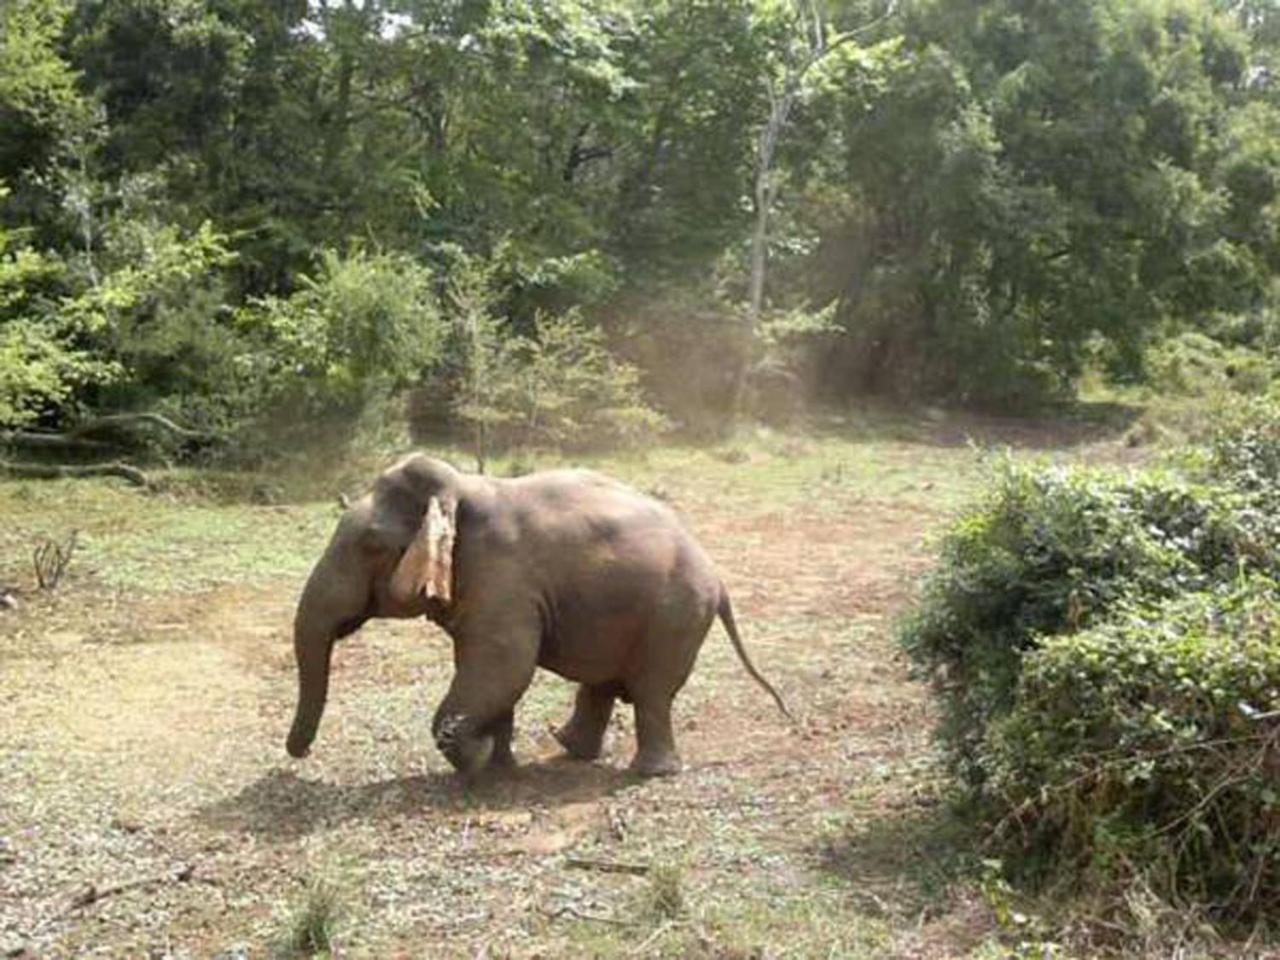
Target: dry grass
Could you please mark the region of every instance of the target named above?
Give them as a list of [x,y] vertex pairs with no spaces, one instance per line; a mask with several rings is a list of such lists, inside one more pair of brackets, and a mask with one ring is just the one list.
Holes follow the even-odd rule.
[[[928,559],[926,539],[973,483],[975,459],[955,423],[936,419],[790,438],[767,433],[740,440],[745,460],[674,448],[599,464],[673,500],[723,567],[754,658],[800,709],[802,729],[789,728],[744,674],[717,628],[676,708],[686,772],[676,779],[639,783],[624,771],[632,740],[630,716],[619,712],[608,757],[592,765],[561,758],[548,729],[569,711],[571,686],[541,674],[517,712],[519,771],[509,778],[464,787],[430,746],[428,721],[452,671],[444,636],[420,623],[373,623],[338,649],[329,709],[311,760],[295,764],[282,749],[296,688],[288,632],[295,595],[334,518],[332,503],[262,508],[146,496],[95,483],[0,484],[1,580],[23,586],[14,551],[33,535],[83,529],[86,546],[56,593],[23,592],[20,610],[0,613],[0,948],[42,956],[268,956],[286,930],[294,945],[346,957],[945,957],[992,949],[1000,931],[975,886],[954,883],[929,744],[930,702],[898,656],[887,628]],[[570,868],[567,857],[648,867],[646,874]],[[341,898],[315,880],[341,874]]]

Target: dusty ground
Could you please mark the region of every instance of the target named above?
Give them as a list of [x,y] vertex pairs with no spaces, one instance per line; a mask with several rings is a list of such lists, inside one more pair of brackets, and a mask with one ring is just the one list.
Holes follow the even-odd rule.
[[947,883],[929,738],[929,700],[896,653],[889,624],[928,561],[927,540],[974,482],[977,458],[940,429],[924,438],[787,442],[718,458],[678,451],[617,470],[673,499],[723,569],[751,652],[801,715],[801,727],[791,727],[741,669],[717,626],[678,705],[678,734],[688,770],[676,779],[640,783],[623,770],[632,750],[631,717],[620,710],[609,757],[593,765],[562,759],[547,730],[568,712],[572,687],[541,674],[517,713],[519,772],[508,780],[464,786],[429,744],[429,720],[452,670],[446,637],[425,623],[375,623],[339,646],[328,711],[311,759],[291,762],[282,747],[296,689],[288,631],[301,579],[337,512],[329,506],[204,508],[198,525],[183,505],[137,506],[138,494],[114,491],[105,501],[68,485],[55,496],[24,488],[9,490],[8,568],[13,583],[31,530],[79,521],[93,532],[85,569],[52,595],[24,594],[20,610],[0,613],[0,956],[266,956],[276,951],[318,882],[333,893],[335,954],[356,957],[802,956],[943,957],[992,950],[998,932],[990,911],[972,889]]

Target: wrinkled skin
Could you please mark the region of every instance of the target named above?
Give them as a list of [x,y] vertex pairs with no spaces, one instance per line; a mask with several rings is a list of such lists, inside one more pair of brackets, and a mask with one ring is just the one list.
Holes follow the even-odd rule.
[[[586,471],[552,471],[511,480],[461,474],[445,463],[415,453],[380,475],[369,494],[349,507],[303,590],[295,618],[295,651],[299,673],[299,701],[286,749],[296,758],[307,755],[324,709],[333,643],[374,617],[429,617],[447,632],[454,644],[455,676],[432,722],[437,748],[462,772],[510,764],[513,710],[539,665],[580,684],[572,717],[557,731],[557,738],[571,756],[591,760],[600,754],[607,725],[617,698],[634,704],[638,747],[631,768],[644,775],[672,774],[681,768],[671,725],[671,702],[686,680],[713,619],[719,612],[748,671],[787,709],[746,658],[734,626],[727,595],[707,555],[666,506],[608,478]],[[406,573],[432,499],[456,510],[456,537],[452,545],[452,597],[430,599]]]

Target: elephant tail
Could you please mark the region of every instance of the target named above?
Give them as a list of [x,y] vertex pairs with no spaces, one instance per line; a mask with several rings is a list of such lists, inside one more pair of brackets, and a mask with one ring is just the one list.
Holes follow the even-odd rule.
[[780,710],[786,717],[794,722],[795,718],[778,692],[758,671],[747,654],[739,634],[727,590],[721,585],[720,596],[717,611],[738,656],[749,675],[771,695]]

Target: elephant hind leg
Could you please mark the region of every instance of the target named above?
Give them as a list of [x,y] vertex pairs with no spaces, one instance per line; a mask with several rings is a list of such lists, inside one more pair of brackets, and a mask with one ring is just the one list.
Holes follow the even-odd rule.
[[599,757],[602,751],[607,728],[619,689],[618,684],[608,683],[596,685],[583,684],[579,686],[572,716],[564,725],[554,732],[554,736],[570,756],[582,760],[593,760]]
[[635,702],[636,732],[638,749],[631,763],[631,769],[642,776],[662,776],[678,774],[682,768],[682,762],[676,748],[672,724],[671,709],[674,693],[645,692],[634,692]]
[[672,721],[673,701],[688,679],[714,614],[714,606],[705,605],[702,609],[686,616],[673,616],[652,625],[645,641],[647,659],[638,664],[634,678],[627,681],[627,688],[633,700],[636,720],[637,751],[631,763],[631,770],[643,776],[664,776],[679,773],[683,766],[675,742]]

